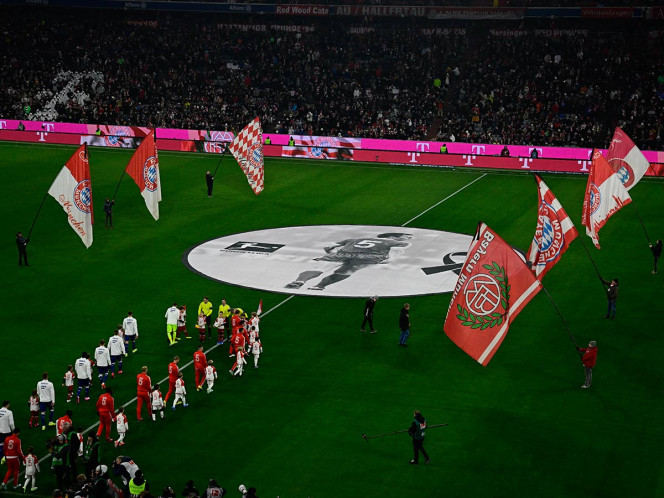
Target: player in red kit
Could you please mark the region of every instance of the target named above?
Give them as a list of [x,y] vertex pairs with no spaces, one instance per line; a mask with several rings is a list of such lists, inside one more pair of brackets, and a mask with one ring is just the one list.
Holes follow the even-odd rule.
[[205,370],[207,366],[207,359],[205,354],[203,351],[203,347],[201,344],[193,355],[195,372],[195,383],[197,390],[200,390],[206,378]]
[[239,350],[244,350],[246,342],[245,332],[243,328],[240,328],[237,333],[235,333],[233,338],[231,342],[234,349],[235,356]]
[[112,391],[110,388],[106,388],[106,392],[100,396],[96,404],[96,407],[99,417],[100,424],[97,432],[97,436],[100,437],[105,427],[106,430],[106,441],[114,441],[110,438],[111,430],[111,422],[115,421],[114,400],[112,396]]
[[168,391],[164,399],[164,404],[167,404],[169,397],[173,394],[175,387],[175,383],[178,378],[179,370],[177,365],[180,360],[179,356],[175,356],[172,362],[168,365],[169,387]]
[[24,459],[21,447],[21,442],[19,438],[20,428],[15,428],[12,435],[5,438],[4,443],[4,458],[6,461],[8,468],[0,489],[6,489],[6,485],[13,476],[14,489],[19,489],[18,479],[20,464]]
[[143,403],[147,404],[148,415],[150,418],[152,414],[151,407],[150,397],[151,389],[151,379],[147,374],[148,368],[147,366],[143,366],[140,374],[137,375],[137,420],[141,421],[142,419],[141,415]]

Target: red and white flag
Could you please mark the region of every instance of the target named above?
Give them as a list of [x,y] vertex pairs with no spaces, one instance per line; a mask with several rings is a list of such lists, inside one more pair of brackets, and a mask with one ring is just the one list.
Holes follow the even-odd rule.
[[133,155],[126,168],[126,172],[130,175],[139,188],[149,211],[155,220],[159,220],[159,202],[161,199],[160,179],[158,155],[153,130],[145,137]]
[[612,215],[625,205],[631,203],[631,198],[621,180],[598,150],[594,150],[584,200],[582,218],[582,223],[586,228],[587,235],[591,237],[596,247],[600,249],[598,233]]
[[476,234],[469,248],[467,258],[459,275],[444,324],[444,331],[451,340],[483,366],[487,365],[501,344],[507,333],[512,321],[541,288],[541,284],[529,269],[522,258],[502,239],[484,223],[480,223]]
[[626,133],[617,127],[608,150],[606,159],[613,170],[619,177],[624,186],[628,191],[638,183],[650,166],[650,164],[643,154]]
[[49,189],[48,193],[58,201],[67,215],[68,221],[73,230],[77,233],[87,248],[91,246],[93,239],[93,210],[89,163],[87,155],[87,146],[83,143],[70,158],[59,173]]
[[244,128],[235,138],[229,146],[229,149],[243,170],[252,189],[257,196],[264,189],[264,164],[262,138],[262,130],[258,116]]
[[539,202],[537,224],[534,237],[528,253],[528,260],[531,264],[531,269],[539,280],[558,262],[571,243],[579,234],[568,215],[558,200],[539,175],[535,174],[535,179],[538,186]]
[[260,301],[256,312],[257,316],[260,316],[262,312],[262,298]]

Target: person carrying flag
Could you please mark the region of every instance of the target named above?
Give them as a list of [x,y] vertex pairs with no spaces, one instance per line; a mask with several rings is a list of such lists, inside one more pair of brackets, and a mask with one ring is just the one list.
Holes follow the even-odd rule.
[[596,341],[590,341],[587,348],[576,348],[581,354],[585,372],[585,381],[581,388],[586,389],[590,387],[592,380],[592,371],[596,363],[598,350],[596,345]]
[[651,273],[656,275],[658,272],[658,260],[661,255],[662,251],[662,240],[658,239],[655,244],[648,244],[653,254],[654,262],[654,268]]
[[616,303],[618,298],[619,288],[619,282],[617,278],[609,281],[602,279],[603,284],[608,287],[606,288],[607,302],[607,310],[606,314],[604,318],[608,318],[615,319],[616,313]]
[[414,410],[414,419],[408,430],[408,434],[411,435],[413,444],[414,457],[410,462],[411,465],[418,465],[419,461],[419,453],[421,452],[425,459],[425,464],[429,463],[431,460],[424,448],[423,445],[425,437],[426,421],[425,419],[419,410]]

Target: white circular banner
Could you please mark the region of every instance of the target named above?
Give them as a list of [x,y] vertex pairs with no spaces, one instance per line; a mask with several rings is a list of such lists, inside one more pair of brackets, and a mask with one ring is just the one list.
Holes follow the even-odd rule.
[[229,284],[280,293],[342,297],[365,297],[375,295],[382,297],[408,296],[452,292],[472,239],[470,235],[415,228],[387,226],[337,225],[320,225],[277,228],[235,234],[207,241],[190,249],[183,257],[184,264],[193,271],[208,278]]

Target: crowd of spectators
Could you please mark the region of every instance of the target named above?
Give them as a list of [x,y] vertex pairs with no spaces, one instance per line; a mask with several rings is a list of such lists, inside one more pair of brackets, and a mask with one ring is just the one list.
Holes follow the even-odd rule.
[[[582,30],[561,20],[546,33],[536,21],[507,22],[417,21],[410,19],[339,19],[297,18],[297,26],[282,17],[152,13],[146,14],[91,10],[79,12],[51,9],[6,9],[0,26],[3,30],[0,115],[5,118],[237,131],[258,115],[266,132],[406,139],[438,138],[451,141],[517,143],[548,145],[605,146],[614,127],[620,125],[643,148],[662,149],[662,111],[664,107],[664,61],[659,30],[650,38],[642,21],[628,21],[618,25],[598,20],[587,21]],[[550,36],[553,29],[568,30],[559,36]]]

